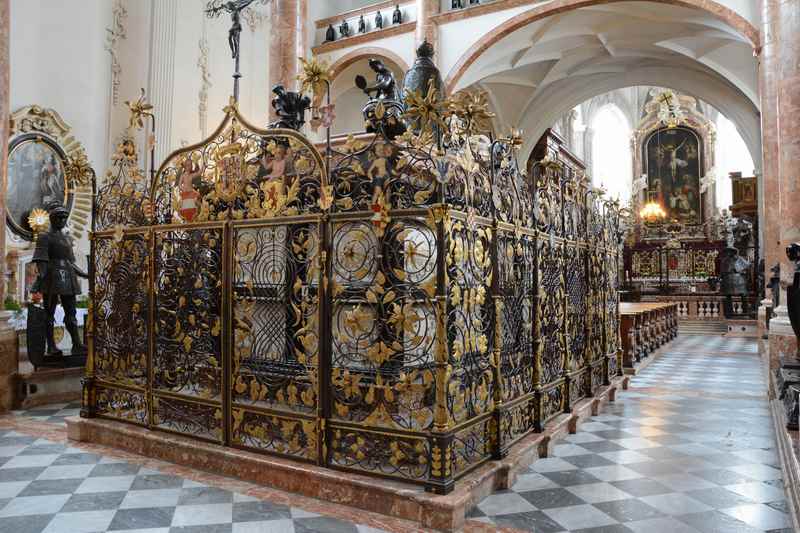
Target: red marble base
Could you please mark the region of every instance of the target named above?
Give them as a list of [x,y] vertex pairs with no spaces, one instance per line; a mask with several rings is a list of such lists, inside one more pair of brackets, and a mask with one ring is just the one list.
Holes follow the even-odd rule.
[[81,396],[81,380],[85,372],[83,366],[74,368],[63,368],[43,369],[27,373],[18,374],[16,378],[14,405],[16,409],[29,409],[33,407],[55,403],[77,401]]
[[488,462],[457,482],[453,492],[444,496],[427,493],[419,486],[365,476],[226,447],[105,419],[84,419],[75,417],[67,419],[67,435],[70,440],[94,443],[193,468],[323,500],[418,523],[426,530],[457,531],[464,526],[466,513],[476,504],[495,490],[510,488],[515,482],[518,474],[537,459],[548,455],[553,443],[568,433],[574,433],[581,422],[598,413],[607,402],[614,401],[616,391],[622,384],[623,378],[617,378],[595,397],[580,401],[570,413],[562,415],[547,424],[544,432],[529,435],[511,448],[506,459]]
[[794,357],[797,353],[797,340],[794,334],[782,334],[770,331],[768,343],[769,349],[770,369],[773,370],[779,367],[781,357]]
[[784,488],[786,492],[789,509],[795,531],[800,531],[800,432],[786,430],[786,416],[783,402],[778,398],[779,392],[774,379],[774,374],[770,372],[769,388],[771,401],[769,402],[776,435],[778,454],[783,472]]

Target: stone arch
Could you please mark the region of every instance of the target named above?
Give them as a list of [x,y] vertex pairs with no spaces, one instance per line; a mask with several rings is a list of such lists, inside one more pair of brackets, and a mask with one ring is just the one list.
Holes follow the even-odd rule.
[[385,48],[372,46],[360,48],[349,52],[338,59],[331,66],[331,80],[332,82],[348,67],[359,60],[373,57],[377,57],[387,59],[402,69],[404,73],[395,73],[396,77],[402,80],[402,75],[410,68],[404,59],[396,53],[391,50]]

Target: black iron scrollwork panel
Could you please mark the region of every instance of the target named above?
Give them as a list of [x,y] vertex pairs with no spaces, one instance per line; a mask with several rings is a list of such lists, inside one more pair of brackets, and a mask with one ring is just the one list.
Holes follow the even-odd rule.
[[566,308],[566,338],[568,359],[568,370],[573,371],[585,367],[586,359],[587,340],[586,335],[588,307],[588,289],[586,275],[586,262],[587,252],[584,247],[571,244],[567,244],[565,259],[566,293],[567,297]]
[[221,288],[223,235],[221,228],[197,228],[193,229],[164,231],[155,233],[155,348],[153,356],[153,388],[178,394],[208,399],[219,399],[222,389],[221,322]]
[[502,400],[507,402],[531,392],[534,386],[533,343],[533,317],[535,250],[535,239],[527,235],[516,235],[510,232],[501,232],[497,234],[499,285],[502,298],[501,330],[502,338],[500,353],[500,374],[502,381]]
[[448,179],[444,186],[445,192],[445,201],[454,209],[465,212],[474,209],[476,214],[488,217],[493,215],[493,193],[489,155],[489,138],[481,141],[477,139],[467,142],[460,152],[452,152],[446,157],[439,161],[439,165],[447,170]]
[[112,166],[107,175],[103,187],[97,191],[97,198],[94,216],[94,229],[98,231],[107,230],[119,225],[128,227],[145,226],[152,222],[152,211],[150,181],[138,167],[139,162],[135,144],[133,138],[124,138],[117,146],[112,158]]
[[333,427],[330,448],[330,460],[332,464],[340,467],[405,479],[426,480],[430,470],[430,452],[428,440],[423,438],[366,431],[349,428]]
[[592,363],[605,357],[604,337],[606,301],[604,263],[605,256],[601,250],[591,249],[588,253],[588,273],[589,285],[587,318],[588,324],[587,358]]
[[562,217],[562,199],[560,173],[561,166],[556,162],[540,163],[534,166],[534,181],[536,185],[534,207],[534,215],[536,226],[539,231],[557,236],[562,236],[564,232]]
[[451,459],[453,467],[453,474],[456,476],[476,466],[487,459],[491,456],[491,436],[492,420],[486,419],[471,425],[455,433],[451,450]]
[[261,451],[281,454],[304,460],[316,461],[318,453],[318,428],[316,419],[292,418],[249,411],[241,408],[232,408],[231,440],[236,445]]
[[537,300],[535,317],[536,331],[536,382],[542,384],[552,383],[562,375],[565,367],[564,325],[565,317],[565,308],[564,252],[563,243],[540,237],[537,241]]
[[530,401],[526,400],[510,408],[503,410],[500,415],[499,430],[499,439],[505,445],[512,443],[529,432],[534,428],[534,410]]
[[221,442],[223,434],[222,424],[223,418],[221,407],[193,401],[186,401],[175,398],[153,396],[153,422],[155,426],[175,432]]
[[149,265],[150,251],[148,234],[136,233],[113,238],[97,238],[94,242],[94,270],[95,280],[93,298],[94,348],[94,365],[96,377],[106,381],[141,387],[147,384],[147,361],[149,334]]
[[605,313],[606,323],[606,354],[616,353],[619,348],[619,306],[618,283],[618,257],[616,252],[607,252],[605,256],[606,296],[606,308]]
[[98,385],[96,391],[96,410],[98,415],[144,425],[148,423],[148,415],[149,411],[146,396],[144,392],[135,391]]
[[505,143],[495,143],[495,154],[493,159],[494,169],[494,177],[492,189],[495,210],[494,215],[499,220],[510,223],[520,223],[530,227],[532,214],[532,202],[528,184],[526,178],[518,168],[514,150]]
[[368,143],[350,138],[344,146],[344,151],[336,155],[337,162],[331,172],[331,184],[333,188],[333,210],[338,212],[389,209],[400,209],[425,206],[436,202],[437,185],[447,171],[441,162],[438,167],[433,155],[434,146],[417,147],[399,144],[380,135],[376,135]]
[[470,220],[464,221],[450,219],[447,223],[448,244],[446,260],[449,297],[447,323],[447,336],[449,343],[449,364],[451,368],[447,390],[447,407],[450,420],[455,423],[464,422],[493,408],[494,382],[491,364],[492,346],[493,303],[490,294],[492,271],[491,264],[492,228],[481,226]]
[[437,242],[434,229],[423,218],[397,218],[387,222],[385,228],[371,220],[335,223],[331,234],[333,245],[330,286],[332,301],[332,355],[331,392],[334,417],[342,420],[402,430],[422,430],[431,426],[434,409],[434,384],[433,355],[435,351],[438,309],[435,303]]
[[235,227],[233,238],[234,259],[233,294],[233,308],[235,332],[232,360],[232,398],[235,403],[313,413],[317,406],[319,335],[320,248],[318,222]]

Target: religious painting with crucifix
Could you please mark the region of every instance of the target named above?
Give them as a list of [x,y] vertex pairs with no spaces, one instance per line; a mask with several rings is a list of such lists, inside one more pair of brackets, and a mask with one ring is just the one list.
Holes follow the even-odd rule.
[[648,180],[648,199],[658,202],[666,212],[668,220],[675,220],[691,224],[700,223],[702,215],[701,210],[700,183],[702,164],[702,141],[695,131],[686,127],[669,127],[656,130],[648,137],[644,147],[644,155]]

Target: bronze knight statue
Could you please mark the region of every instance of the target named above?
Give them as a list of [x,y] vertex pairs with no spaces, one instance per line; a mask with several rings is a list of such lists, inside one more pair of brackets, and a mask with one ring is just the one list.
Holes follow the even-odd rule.
[[64,312],[64,323],[72,341],[72,354],[76,355],[86,352],[79,334],[76,316],[76,296],[81,292],[78,277],[88,278],[88,274],[77,266],[69,237],[63,232],[69,216],[69,211],[59,204],[48,207],[50,227],[48,232],[40,234],[37,239],[33,260],[37,266],[38,276],[33,288],[33,292],[41,294],[47,315],[46,334],[48,356],[59,356],[63,353],[58,349],[54,337],[54,313],[60,299]]

